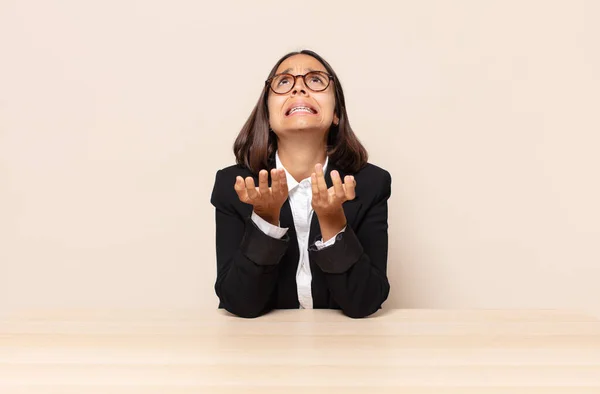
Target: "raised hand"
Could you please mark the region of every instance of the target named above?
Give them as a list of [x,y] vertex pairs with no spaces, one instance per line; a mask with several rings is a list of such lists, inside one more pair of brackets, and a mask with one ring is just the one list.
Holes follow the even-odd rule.
[[328,189],[324,177],[323,168],[320,163],[315,166],[315,172],[311,175],[312,191],[312,206],[319,219],[323,240],[329,239],[343,229],[346,224],[346,220],[342,205],[346,201],[355,199],[355,189],[356,183],[354,177],[350,175],[345,176],[343,184],[338,171],[334,170],[330,172],[333,186]]
[[321,164],[315,165],[315,172],[311,175],[312,191],[312,206],[318,216],[326,216],[339,213],[344,202],[355,198],[355,187],[356,183],[353,176],[349,175],[345,176],[343,184],[337,169],[330,172],[333,186],[328,189],[324,177],[323,168]]
[[250,177],[243,178],[237,175],[234,188],[241,202],[252,205],[255,213],[265,220],[274,225],[279,225],[279,218],[281,208],[288,197],[288,190],[286,177],[284,169],[271,169],[271,187],[268,186],[268,173],[266,169],[259,172],[259,187],[255,186],[254,179]]

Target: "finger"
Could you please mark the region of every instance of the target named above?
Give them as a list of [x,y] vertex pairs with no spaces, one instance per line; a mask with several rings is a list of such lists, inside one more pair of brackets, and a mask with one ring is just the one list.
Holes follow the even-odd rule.
[[251,177],[247,177],[246,176],[245,181],[246,190],[251,201],[259,197],[259,194],[255,186],[254,179]]
[[269,192],[268,181],[268,172],[265,170],[261,170],[259,173],[259,187],[260,195],[263,196],[267,196]]
[[356,182],[353,176],[349,175],[347,175],[344,180],[345,180],[345,190],[346,198],[349,200],[353,200],[355,197],[355,190]]
[[339,172],[336,170],[332,170],[331,173],[331,177],[336,198],[340,199],[341,200],[346,200],[345,192]]
[[325,201],[327,201],[328,197],[327,185],[325,181],[322,165],[320,164],[315,165],[315,166],[317,181],[318,190],[321,198]]
[[284,169],[279,169],[279,175],[280,193],[283,195],[287,195],[288,193],[287,177]]
[[277,169],[272,169],[271,172],[271,187],[273,195],[277,195],[280,193],[280,189],[279,174]]
[[234,188],[237,194],[239,199],[243,202],[247,202],[248,200],[248,193],[247,193],[245,185],[244,180],[241,176],[236,176],[236,181],[234,185]]
[[319,191],[317,183],[317,177],[316,173],[312,173],[311,175],[311,179],[312,197],[313,201],[319,201],[320,198]]

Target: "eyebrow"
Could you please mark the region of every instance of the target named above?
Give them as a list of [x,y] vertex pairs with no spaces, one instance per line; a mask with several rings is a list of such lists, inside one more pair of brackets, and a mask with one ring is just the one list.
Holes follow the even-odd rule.
[[[279,74],[285,73],[289,73],[294,69],[290,68],[288,68],[284,70]],[[327,72],[322,70],[317,70],[309,68],[307,68],[305,69],[309,71],[307,72],[316,72],[314,71]]]

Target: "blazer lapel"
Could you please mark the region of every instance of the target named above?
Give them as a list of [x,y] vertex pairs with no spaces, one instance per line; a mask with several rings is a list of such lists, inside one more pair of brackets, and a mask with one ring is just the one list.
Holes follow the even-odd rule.
[[293,218],[289,201],[289,199],[286,199],[280,211],[280,226],[283,227],[287,227],[295,232],[295,228]]
[[297,290],[296,274],[300,257],[298,241],[290,205],[288,200],[286,200],[280,211],[280,226],[289,228],[287,234],[290,238],[288,249],[279,265],[279,282],[276,290],[278,294],[278,299],[282,303],[276,308],[289,308],[293,305],[296,309],[299,305]]

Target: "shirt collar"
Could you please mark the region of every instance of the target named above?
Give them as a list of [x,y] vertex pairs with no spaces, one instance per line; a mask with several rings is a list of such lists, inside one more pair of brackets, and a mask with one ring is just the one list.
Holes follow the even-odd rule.
[[[283,168],[285,172],[288,188],[288,192],[295,188],[295,187],[299,185],[299,181],[298,183],[293,176],[288,172],[282,164],[279,157],[278,152],[279,151],[276,151],[275,158],[276,164],[276,168]],[[323,166],[323,171],[325,174],[327,169],[328,163],[328,156],[326,156],[326,158],[325,162]],[[311,182],[311,178],[309,177],[301,181],[306,181],[307,179],[310,184]]]

